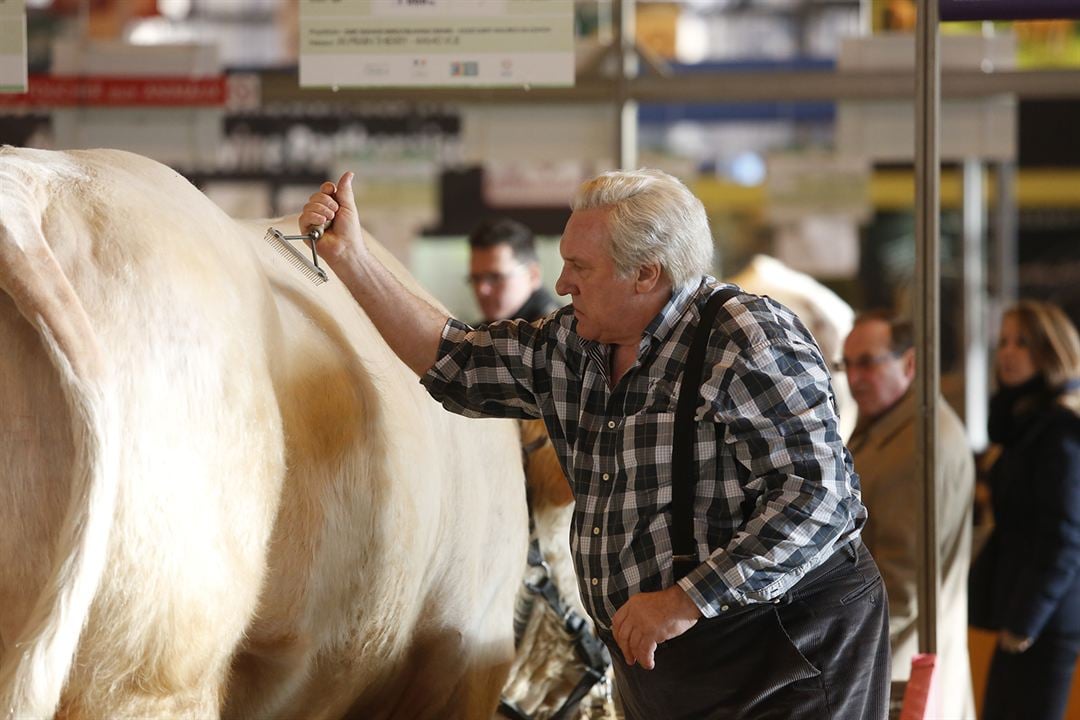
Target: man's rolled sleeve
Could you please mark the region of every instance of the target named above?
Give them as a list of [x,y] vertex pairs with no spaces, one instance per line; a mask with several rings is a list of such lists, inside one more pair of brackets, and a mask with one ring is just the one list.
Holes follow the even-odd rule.
[[786,593],[805,574],[828,558],[836,546],[857,534],[856,514],[862,509],[851,476],[853,472],[837,430],[837,418],[830,398],[829,376],[815,347],[800,340],[780,341],[774,337],[740,352],[728,368],[718,366],[702,390],[714,419],[727,427],[725,440],[737,461],[750,472],[744,488],[757,502],[740,531],[679,583],[706,617],[713,617],[735,606],[772,601]]
[[435,363],[420,380],[429,393],[449,411],[472,417],[540,418],[536,397],[534,372],[543,321],[531,325],[522,321],[502,321],[480,328],[473,328],[451,317],[443,328]]

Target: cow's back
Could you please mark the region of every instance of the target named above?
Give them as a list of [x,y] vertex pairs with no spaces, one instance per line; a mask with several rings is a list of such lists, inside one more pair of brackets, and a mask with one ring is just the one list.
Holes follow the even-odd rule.
[[[264,280],[251,265],[249,249],[227,244],[235,225],[177,174],[142,157],[116,152],[57,154],[6,149],[0,156],[8,247],[13,248],[4,269],[9,288],[30,275],[27,287],[42,289],[39,299],[13,289],[2,306],[4,334],[17,338],[20,351],[3,374],[3,426],[18,423],[22,436],[5,436],[2,453],[29,472],[5,472],[2,485],[14,502],[1,503],[5,562],[0,573],[0,593],[17,601],[2,608],[6,668],[19,661],[12,645],[34,645],[36,636],[26,636],[28,612],[56,585],[67,583],[66,557],[53,546],[90,520],[108,526],[94,541],[105,553],[60,708],[71,716],[165,715],[203,717],[214,712],[231,653],[254,608],[265,565],[264,554],[284,470],[281,426],[265,356],[249,358],[250,349],[266,346],[267,318],[273,310]],[[110,466],[97,480],[116,486],[113,508],[82,504],[79,461],[84,443],[77,419],[58,397],[66,369],[49,361],[50,326],[42,329],[34,302],[53,304],[54,296],[66,301],[71,318],[85,318],[85,332],[100,349],[109,391],[97,402],[110,407],[116,430],[95,463]],[[58,604],[52,617],[43,617],[36,635],[47,636],[68,620]],[[33,670],[56,683],[56,666]],[[69,425],[80,437],[64,436]],[[35,518],[30,528],[20,518]]]
[[[69,284],[107,365],[118,433],[108,455],[116,465],[115,503],[105,557],[61,706],[71,717],[209,717],[216,714],[231,667],[228,708],[239,715],[326,717],[355,703],[367,718],[397,707],[399,717],[450,716],[469,705],[462,696],[496,694],[501,664],[508,660],[511,604],[498,584],[519,567],[525,534],[519,465],[514,478],[511,426],[451,418],[427,397],[335,282],[314,289],[261,242],[262,229],[234,222],[171,170],[133,154],[94,151],[67,155],[6,150],[0,156],[0,178],[6,194],[16,181],[30,221],[35,214],[61,285]],[[4,472],[0,490],[0,549],[11,559],[0,567],[0,640],[5,668],[19,662],[12,651],[45,584],[63,581],[55,539],[79,521],[71,476],[81,453],[82,434],[65,402],[64,371],[46,350],[48,339],[26,308],[0,293],[0,343],[18,350],[4,356],[0,427],[17,429],[0,436],[0,456],[25,472]],[[424,662],[442,662],[466,656],[465,670],[424,678]]]

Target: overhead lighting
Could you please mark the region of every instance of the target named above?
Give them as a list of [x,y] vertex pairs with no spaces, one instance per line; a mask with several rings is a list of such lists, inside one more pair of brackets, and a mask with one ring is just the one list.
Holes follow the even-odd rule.
[[731,177],[738,185],[753,187],[763,183],[766,176],[766,164],[763,158],[756,152],[746,151],[735,156],[731,161],[730,172]]
[[158,12],[163,16],[171,20],[182,20],[186,18],[190,15],[192,7],[192,0],[157,0],[157,4]]
[[131,23],[126,30],[127,41],[134,45],[154,45],[196,42],[196,29],[187,23],[177,23],[162,17],[152,17]]
[[709,32],[708,21],[701,16],[683,13],[678,19],[676,30],[676,56],[679,62],[687,64],[695,64],[703,62],[709,58]]

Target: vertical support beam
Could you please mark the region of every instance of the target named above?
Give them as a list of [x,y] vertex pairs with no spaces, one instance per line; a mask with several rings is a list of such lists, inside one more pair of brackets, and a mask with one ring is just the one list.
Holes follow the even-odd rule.
[[963,269],[964,361],[965,424],[970,445],[977,452],[984,450],[988,443],[987,433],[989,386],[988,337],[985,265],[985,246],[987,209],[986,205],[985,168],[983,161],[968,158],[963,164]]
[[919,543],[920,563],[918,619],[920,653],[937,653],[937,601],[940,585],[936,523],[936,480],[937,410],[940,379],[939,357],[940,277],[939,238],[940,180],[939,147],[940,77],[938,23],[938,0],[919,0],[916,36],[916,150],[915,154],[916,198],[915,339],[917,372],[916,385],[916,446],[921,492]]
[[875,4],[874,0],[860,0],[859,5],[859,23],[860,35],[865,36],[871,36],[874,32],[874,20]]
[[1018,252],[1018,230],[1017,205],[1015,191],[1015,164],[1010,161],[1001,161],[996,169],[995,178],[996,199],[995,214],[996,231],[993,238],[995,246],[992,255],[994,264],[992,273],[994,293],[994,297],[998,305],[994,310],[1000,311],[1005,306],[1012,304],[1018,297],[1018,286],[1017,269],[1019,265]]
[[614,45],[617,51],[616,57],[615,96],[615,121],[616,125],[614,159],[619,169],[634,169],[637,165],[638,127],[638,103],[629,97],[629,80],[637,76],[639,62],[635,46],[636,32],[636,17],[635,0],[613,0],[613,23],[615,31]]

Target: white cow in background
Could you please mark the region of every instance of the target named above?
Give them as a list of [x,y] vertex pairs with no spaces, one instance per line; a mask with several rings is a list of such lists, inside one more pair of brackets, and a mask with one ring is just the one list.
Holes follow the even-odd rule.
[[234,222],[175,172],[146,158],[114,151],[55,153],[0,148],[0,564],[0,718],[128,718],[490,718],[513,654],[512,613],[526,550],[527,526],[519,443],[513,422],[462,419],[441,410],[393,355],[338,281],[313,287],[261,240],[265,224]]
[[740,273],[728,279],[750,293],[769,296],[792,310],[808,328],[820,346],[824,358],[831,366],[835,393],[840,417],[840,433],[845,442],[850,436],[857,420],[857,407],[848,387],[845,373],[835,368],[842,357],[843,343],[853,326],[854,312],[848,304],[832,291],[808,275],[791,269],[777,259],[763,255],[756,255]]

